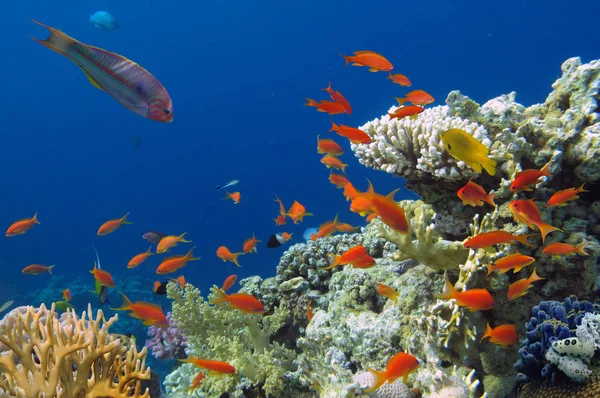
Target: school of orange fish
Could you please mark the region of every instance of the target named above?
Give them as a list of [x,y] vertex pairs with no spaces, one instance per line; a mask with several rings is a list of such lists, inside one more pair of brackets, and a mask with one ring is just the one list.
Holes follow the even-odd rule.
[[[347,166],[339,158],[344,152],[336,140],[317,137],[317,152],[323,155],[321,162],[330,170],[329,181],[341,190],[350,204],[350,211],[366,217],[367,222],[377,217],[390,228],[402,234],[409,233],[409,225],[402,207],[393,198],[397,190],[385,195],[377,193],[370,181],[367,191],[358,191],[344,174]],[[495,307],[494,298],[485,288],[473,288],[459,292],[446,278],[444,291],[436,297],[455,300],[456,304],[472,311],[486,310]],[[389,358],[385,371],[370,370],[375,382],[365,392],[374,391],[384,383],[402,377],[405,381],[409,374],[418,368],[419,362],[414,356],[401,352]],[[249,314],[261,314],[265,312],[264,306],[256,297],[245,293],[226,294],[238,278],[232,274],[217,291],[213,304],[222,303]],[[383,55],[370,51],[357,51],[351,56],[343,56],[348,64],[368,67],[371,72],[388,72],[388,79],[401,86],[410,86],[411,82],[405,75],[392,74],[393,66]],[[511,200],[509,207],[516,221],[540,230],[543,243],[548,234],[559,229],[544,222],[535,201],[531,199]],[[143,236],[157,247],[134,256],[127,264],[127,268],[135,268],[144,262],[149,256],[166,253],[181,243],[190,243],[184,235],[167,235],[157,232],[149,232]],[[129,311],[131,316],[142,321],[144,325],[166,326],[167,320],[160,306],[149,302],[131,302],[122,292],[123,304],[114,310]],[[498,230],[479,234],[466,240],[463,247],[473,250],[485,249],[500,244],[520,243],[534,247],[528,240],[531,235],[516,235]],[[397,99],[399,106],[395,112],[388,114],[392,120],[416,116],[424,110],[425,106],[434,102],[434,98],[423,90],[414,90]],[[318,101],[308,98],[305,105],[330,115],[353,114],[350,102],[330,85],[323,89],[331,99]],[[348,265],[358,269],[374,267],[376,263],[363,245],[356,245],[340,255],[335,255],[327,269]],[[495,207],[494,195],[470,179],[457,193],[464,205],[481,206],[488,204]],[[550,178],[549,163],[540,170],[530,169],[519,172],[510,186],[511,192],[530,191],[545,177]],[[533,257],[523,255],[516,251],[487,266],[489,276],[494,271],[505,273],[510,270],[517,272],[535,262]],[[286,225],[288,217],[295,225],[311,215],[301,203],[295,200],[288,210],[277,196],[279,212],[274,221],[277,226]],[[489,338],[492,343],[504,346],[516,343],[518,336],[515,325],[499,325],[492,329],[489,324],[482,339]],[[183,268],[188,262],[198,260],[193,254],[193,247],[184,255],[176,255],[163,259],[155,272],[160,275],[173,273]],[[243,243],[241,252],[233,252],[225,246],[220,246],[216,252],[218,259],[240,265],[237,257],[255,252],[258,240],[254,235]],[[354,143],[370,143],[370,136],[358,128],[332,122],[330,130]],[[310,237],[314,240],[332,235],[337,232],[356,232],[359,228],[340,222],[337,215],[333,220],[321,224],[317,232]],[[548,245],[542,250],[542,254],[554,256],[576,254],[586,255],[585,242],[577,246],[556,242]],[[182,361],[218,373],[235,373],[235,368],[226,362],[191,357]],[[529,277],[516,281],[509,286],[507,299],[511,301],[526,294],[534,282],[541,280],[534,269]],[[585,191],[583,186],[558,191],[547,201],[546,206],[564,206]],[[97,294],[103,289],[116,287],[111,274],[95,263],[92,272]],[[32,217],[14,222],[6,231],[7,238],[21,235],[38,223],[37,214]],[[122,217],[106,221],[96,232],[100,237],[114,232],[123,225],[132,224],[127,219],[129,213]],[[33,264],[22,269],[24,274],[52,273],[53,266]],[[395,302],[399,294],[392,287],[378,283],[379,294]],[[237,204],[242,200],[240,192],[227,192],[225,198]],[[158,294],[165,294],[166,282],[156,281],[152,290]],[[292,233],[276,234],[280,244],[292,239]],[[201,371],[190,388],[197,388],[205,375]],[[182,286],[186,284],[184,276],[169,280]],[[314,313],[309,302],[306,311],[309,323]],[[62,291],[65,301],[71,301],[69,289]],[[333,171],[341,169],[342,174]]]

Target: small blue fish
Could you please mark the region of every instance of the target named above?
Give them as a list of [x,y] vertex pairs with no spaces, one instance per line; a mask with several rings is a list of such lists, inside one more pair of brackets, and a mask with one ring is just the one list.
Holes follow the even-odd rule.
[[118,29],[119,25],[118,21],[109,13],[105,11],[98,11],[90,16],[89,20],[92,25],[97,28],[108,31]]
[[216,188],[218,190],[224,189],[230,187],[239,183],[239,180],[233,180],[221,185],[217,185]]

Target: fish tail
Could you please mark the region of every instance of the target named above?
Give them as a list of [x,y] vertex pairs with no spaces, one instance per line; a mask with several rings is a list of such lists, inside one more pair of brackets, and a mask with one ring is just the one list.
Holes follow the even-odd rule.
[[333,90],[330,82],[328,82],[328,86],[327,88],[323,88],[322,90],[327,92],[328,93],[332,95],[334,92]]
[[494,160],[487,157],[483,157],[481,163],[481,165],[486,171],[490,176],[494,176],[496,172],[496,166],[497,162]]
[[405,103],[409,101],[408,100],[407,98],[396,97],[394,98],[398,101],[398,105],[401,106],[405,104]]
[[50,275],[54,275],[52,273],[52,268],[56,266],[54,265],[50,265],[48,268],[48,272]]
[[238,261],[238,257],[246,253],[232,253],[232,261],[236,266],[241,267],[241,266]]
[[387,371],[377,371],[372,369],[368,369],[369,373],[370,372],[373,377],[373,384],[368,388],[364,390],[363,391],[363,392],[368,393],[372,392],[378,389],[382,384],[386,382],[388,378],[388,374]]
[[519,242],[531,247],[535,247],[536,246],[528,242],[528,238],[531,237],[535,236],[537,234],[526,234],[528,235],[523,235],[515,236],[514,239]]
[[444,288],[441,294],[434,295],[434,297],[441,299],[450,299],[454,298],[458,295],[458,291],[456,289],[450,282],[446,277],[445,279],[445,283]]
[[486,325],[486,330],[483,336],[480,340],[481,341],[487,337],[491,337],[492,329],[489,324],[488,322]]
[[308,98],[306,98],[307,102],[305,105],[311,107],[319,107],[319,103],[316,101],[312,99]]
[[120,220],[120,223],[123,224],[134,224],[131,222],[127,221],[127,217],[130,213],[131,212],[127,212]]
[[340,262],[341,256],[337,255],[334,255],[334,259],[331,264],[326,267],[320,269],[326,270],[329,270],[334,268],[340,264]]
[[549,177],[553,176],[552,175],[549,170],[551,163],[552,165],[552,160],[549,161],[549,162],[544,165],[544,166],[540,171],[540,173],[544,176]]
[[47,39],[43,40],[38,39],[32,36],[32,39],[56,52],[66,56],[69,48],[75,41],[74,39],[68,36],[56,29],[52,28],[37,21],[32,18],[32,22],[46,28],[50,31],[50,35]]
[[589,253],[585,251],[585,247],[587,243],[587,242],[584,241],[581,245],[576,246],[575,251],[580,254],[585,255],[589,255]]
[[487,268],[487,272],[486,276],[489,276],[493,271],[494,273],[494,269],[492,264],[486,264],[485,267]]
[[341,167],[341,169],[344,174],[345,172],[345,168],[348,167],[348,164],[343,164],[342,162]]
[[538,227],[542,235],[542,241],[544,242],[547,234],[554,231],[562,231],[561,229],[550,225],[545,223],[542,223],[538,225]]
[[227,294],[222,290],[217,288],[217,289],[214,290],[215,297],[211,299],[211,303],[215,304],[216,303],[222,303],[229,302],[229,300]]
[[121,295],[123,299],[123,303],[121,307],[115,308],[110,308],[113,310],[117,311],[126,310],[130,310],[132,302],[130,301],[124,293],[120,292],[119,292]]
[[589,192],[589,190],[585,190],[584,187],[585,183],[580,186],[580,187],[575,190],[575,193]]
[[181,243],[191,243],[191,240],[185,240],[184,236],[187,234],[187,231],[185,232],[178,237],[178,241]]
[[495,207],[497,206],[494,201],[496,193],[491,193],[487,195],[486,195],[484,199],[485,202]]
[[537,275],[536,271],[535,267],[532,273],[529,278],[529,281],[530,283],[541,280],[543,280],[546,278],[543,278]]
[[331,122],[332,126],[329,131],[330,132],[334,131],[338,131],[339,130],[339,126],[337,125],[333,122]]
[[350,56],[346,56],[342,54],[339,55],[342,56],[345,60],[345,65],[343,66],[347,66],[351,61],[352,63],[352,58],[354,57]]
[[193,253],[192,253],[195,248],[195,247],[196,246],[192,247],[186,255],[187,261],[193,261],[198,260],[201,258],[199,257],[197,258],[193,256]]

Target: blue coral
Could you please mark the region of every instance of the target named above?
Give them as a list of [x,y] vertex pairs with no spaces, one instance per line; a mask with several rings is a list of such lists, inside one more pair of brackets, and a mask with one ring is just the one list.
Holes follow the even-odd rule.
[[580,301],[574,296],[570,296],[561,303],[557,301],[541,301],[539,305],[532,307],[532,316],[526,324],[526,339],[522,341],[522,345],[519,351],[520,358],[515,365],[515,369],[519,372],[517,378],[517,383],[524,383],[533,379],[548,378],[555,382],[557,368],[545,361],[545,354],[553,342],[575,336],[576,327],[581,324],[581,320],[586,313],[600,313],[599,306],[587,301]]

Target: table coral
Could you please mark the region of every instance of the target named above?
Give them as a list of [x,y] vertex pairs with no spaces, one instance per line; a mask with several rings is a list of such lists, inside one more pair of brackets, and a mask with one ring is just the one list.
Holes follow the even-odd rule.
[[5,317],[0,335],[0,341],[9,349],[0,354],[0,395],[35,397],[40,396],[73,398],[94,397],[149,397],[149,392],[141,393],[141,380],[150,379],[150,369],[145,366],[146,348],[139,352],[134,344],[125,344],[119,336],[109,334],[108,329],[119,319],[116,315],[106,321],[101,310],[93,318],[91,306],[79,317],[69,309],[60,320],[53,306],[49,310],[43,304],[38,308],[30,307],[21,307],[14,310]]

